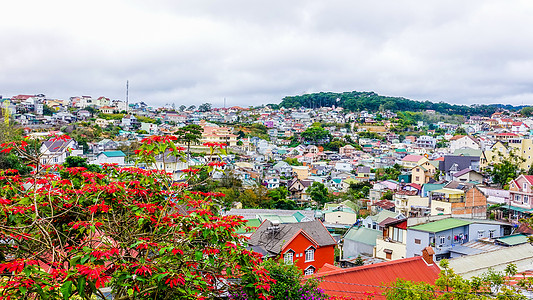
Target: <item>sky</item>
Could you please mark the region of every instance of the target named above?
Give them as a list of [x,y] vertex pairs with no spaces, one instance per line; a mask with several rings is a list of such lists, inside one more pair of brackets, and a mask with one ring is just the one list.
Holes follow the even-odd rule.
[[49,98],[67,99],[72,96],[105,96],[114,99],[125,99],[127,79],[130,102],[144,101],[153,106],[211,103],[215,107],[223,107],[225,97],[227,106],[248,106],[279,102],[285,96],[324,91],[373,91],[382,95],[460,104],[498,103],[520,105],[533,105],[533,0],[470,0],[466,1],[388,0],[367,1],[357,0],[277,0],[261,1],[239,0],[214,1],[194,0],[93,0],[89,1],[55,0],[21,0],[2,3],[0,22],[0,95],[8,97],[20,94],[44,94]]

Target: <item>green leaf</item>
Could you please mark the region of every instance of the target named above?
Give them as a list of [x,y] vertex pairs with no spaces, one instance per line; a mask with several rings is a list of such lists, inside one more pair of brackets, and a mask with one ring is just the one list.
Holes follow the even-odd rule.
[[200,251],[196,251],[195,254],[195,259],[198,261],[202,260],[203,256],[203,253]]
[[61,286],[60,290],[64,300],[68,300],[70,297],[72,293],[72,281],[67,281]]
[[78,281],[77,287],[80,296],[84,297],[85,293],[85,289],[86,279],[84,277],[80,277]]

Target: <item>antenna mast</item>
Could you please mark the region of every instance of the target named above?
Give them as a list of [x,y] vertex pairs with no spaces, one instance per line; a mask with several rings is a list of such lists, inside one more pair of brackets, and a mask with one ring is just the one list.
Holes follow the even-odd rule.
[[126,87],[126,113],[129,109],[129,80],[127,80]]

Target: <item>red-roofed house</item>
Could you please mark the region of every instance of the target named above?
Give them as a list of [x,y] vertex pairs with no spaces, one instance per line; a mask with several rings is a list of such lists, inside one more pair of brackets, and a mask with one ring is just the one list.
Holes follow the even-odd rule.
[[511,132],[517,134],[524,135],[528,133],[529,131],[529,127],[525,124],[522,122],[514,122],[512,125]]
[[408,169],[410,169],[418,165],[420,165],[429,160],[424,156],[420,155],[407,155],[401,160],[402,166]]
[[476,139],[469,135],[458,135],[453,137],[449,140],[450,144],[449,146],[451,154],[452,153],[458,149],[468,148],[471,149],[480,149],[480,145],[478,141]]
[[[432,256],[428,254],[423,257],[420,256],[363,266],[344,269],[330,270],[332,268],[324,268],[324,272],[316,273],[321,279],[319,287],[325,291],[329,296],[345,297],[349,299],[366,299],[366,295],[370,294],[374,294],[373,299],[386,299],[384,295],[385,287],[393,283],[399,278],[415,282],[424,282],[430,284],[434,284],[439,275],[440,269],[432,260]],[[433,251],[430,248],[429,252]]]

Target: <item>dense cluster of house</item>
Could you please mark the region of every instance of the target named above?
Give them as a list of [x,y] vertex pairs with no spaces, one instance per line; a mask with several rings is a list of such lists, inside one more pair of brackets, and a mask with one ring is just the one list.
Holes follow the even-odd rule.
[[[512,261],[520,272],[530,271],[533,260],[533,247],[527,241],[533,230],[518,221],[533,214],[533,175],[520,175],[510,182],[507,189],[495,188],[484,170],[509,157],[519,157],[521,169],[528,170],[533,166],[532,119],[500,113],[487,117],[471,117],[462,125],[442,123],[431,124],[443,134],[436,137],[435,130],[425,130],[421,135],[403,137],[391,131],[394,112],[382,112],[379,117],[369,112],[346,112],[339,108],[301,109],[242,108],[214,109],[204,112],[149,107],[143,103],[130,104],[105,98],[73,97],[67,101],[49,100],[42,95],[18,95],[2,102],[20,124],[53,124],[91,118],[101,127],[112,125],[120,126],[122,139],[105,139],[89,144],[90,152],[84,153],[75,140],[43,142],[41,149],[43,163],[62,164],[68,156],[86,156],[92,164],[112,163],[128,165],[127,154],[119,150],[120,146],[142,139],[148,134],[168,134],[187,124],[199,124],[203,130],[200,144],[210,142],[225,143],[230,152],[217,158],[209,156],[190,156],[183,160],[157,157],[154,165],[145,167],[164,169],[180,181],[183,169],[214,159],[222,159],[246,189],[259,184],[268,189],[287,188],[289,197],[307,210],[280,210],[243,209],[238,205],[224,213],[243,216],[247,223],[250,247],[265,258],[274,258],[299,267],[305,275],[320,274],[325,277],[321,285],[330,295],[351,296],[372,286],[378,287],[397,278],[434,283],[439,271],[435,262],[447,258],[457,273],[467,277],[475,276],[489,269],[502,270]],[[348,144],[335,151],[325,151],[322,146],[306,143],[290,146],[296,137],[316,122],[348,126],[325,126],[333,138],[351,138],[359,147]],[[348,191],[351,184],[365,182],[370,186],[367,199],[360,201],[332,201],[319,208],[309,194],[309,187],[315,182],[322,183],[334,196]],[[245,121],[265,125],[269,139],[255,137],[239,138],[229,123]],[[396,179],[377,180],[382,174],[376,169],[393,167],[401,173]],[[88,111],[88,106],[104,114],[126,112],[120,120],[98,118]],[[362,132],[374,132],[383,138],[377,139],[360,137]],[[160,120],[159,124],[138,122],[139,116]],[[43,116],[43,104],[57,111],[51,116]],[[453,134],[459,127],[464,129],[464,134]],[[204,146],[192,145],[199,152]],[[437,146],[438,141],[445,141],[444,146]],[[419,122],[418,127],[423,129],[426,124]],[[488,208],[497,204],[497,210]],[[362,217],[361,211],[370,212]]]

